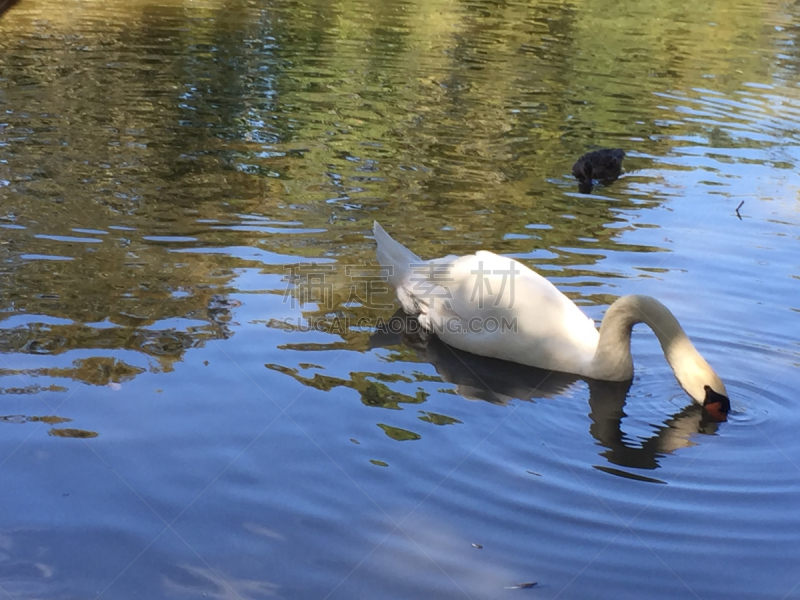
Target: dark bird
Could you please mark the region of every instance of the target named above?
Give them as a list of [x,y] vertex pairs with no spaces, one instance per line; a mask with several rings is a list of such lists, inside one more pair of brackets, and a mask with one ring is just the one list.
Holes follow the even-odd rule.
[[591,193],[593,181],[598,181],[604,184],[610,183],[617,179],[622,172],[622,163],[625,153],[621,148],[596,150],[583,155],[576,161],[572,168],[572,173],[579,182],[579,190],[583,193]]

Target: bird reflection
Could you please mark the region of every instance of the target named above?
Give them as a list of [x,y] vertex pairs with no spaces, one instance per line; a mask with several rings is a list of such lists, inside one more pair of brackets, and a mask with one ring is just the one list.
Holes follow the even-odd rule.
[[[622,430],[622,420],[626,415],[624,408],[631,382],[610,382],[594,380],[567,373],[555,372],[476,355],[453,348],[435,337],[424,339],[412,332],[419,332],[419,326],[415,319],[398,311],[387,324],[387,328],[377,330],[370,338],[370,347],[385,347],[403,344],[412,348],[423,358],[432,364],[444,381],[455,384],[457,393],[466,398],[486,401],[495,404],[506,404],[515,399],[527,400],[559,396],[579,380],[584,380],[589,386],[590,433],[605,450],[600,454],[612,464],[635,469],[655,469],[659,467],[658,459],[679,449],[694,445],[692,435],[699,433],[714,433],[719,424],[708,419],[701,407],[693,403],[672,415],[647,439],[633,441]],[[623,476],[630,475],[612,468],[598,467],[604,471]]]

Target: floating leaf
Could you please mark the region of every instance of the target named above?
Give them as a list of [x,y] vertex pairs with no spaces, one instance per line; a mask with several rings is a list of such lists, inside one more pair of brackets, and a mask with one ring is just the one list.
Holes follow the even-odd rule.
[[57,437],[80,438],[93,438],[100,435],[96,432],[85,430],[70,428],[66,428],[58,429],[54,428],[49,430],[48,434]]
[[72,419],[58,416],[54,415],[50,415],[46,416],[34,416],[28,417],[28,420],[32,422],[43,422],[49,424],[58,424],[72,421]]

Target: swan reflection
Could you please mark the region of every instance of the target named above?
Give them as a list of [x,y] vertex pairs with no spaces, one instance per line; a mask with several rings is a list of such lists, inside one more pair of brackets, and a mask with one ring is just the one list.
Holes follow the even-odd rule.
[[[600,454],[611,464],[634,469],[655,469],[659,467],[659,458],[676,450],[694,445],[692,438],[695,434],[715,433],[719,424],[709,419],[700,406],[692,403],[668,417],[649,438],[634,441],[624,433],[622,423],[626,415],[624,408],[631,382],[618,383],[594,380],[566,373],[545,370],[472,354],[449,346],[434,336],[424,339],[410,333],[395,333],[421,330],[412,318],[399,311],[390,320],[386,329],[376,331],[369,340],[372,348],[405,345],[414,349],[421,358],[432,364],[444,381],[455,384],[457,393],[467,399],[481,400],[496,404],[506,404],[515,399],[528,400],[561,396],[579,380],[585,381],[589,386],[590,434],[605,450]],[[609,467],[596,467],[601,470],[617,475],[658,482]]]

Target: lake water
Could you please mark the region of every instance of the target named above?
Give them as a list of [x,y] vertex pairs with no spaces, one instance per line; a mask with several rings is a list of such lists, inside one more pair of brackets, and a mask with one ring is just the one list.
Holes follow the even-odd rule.
[[[490,598],[800,599],[800,132],[800,9],[796,3],[748,0],[609,2],[602,0],[524,2],[231,0],[85,1],[21,0],[0,16],[0,596],[14,599],[155,598]],[[372,219],[425,258],[483,248],[515,257],[544,274],[598,321],[616,296],[649,293],[667,304],[726,383],[734,407],[727,423],[711,423],[681,390],[647,327],[634,330],[635,379],[628,389],[457,354],[441,344],[373,334],[397,307],[375,270]],[[578,155],[600,146],[625,148],[625,176],[581,195],[569,169]]]

